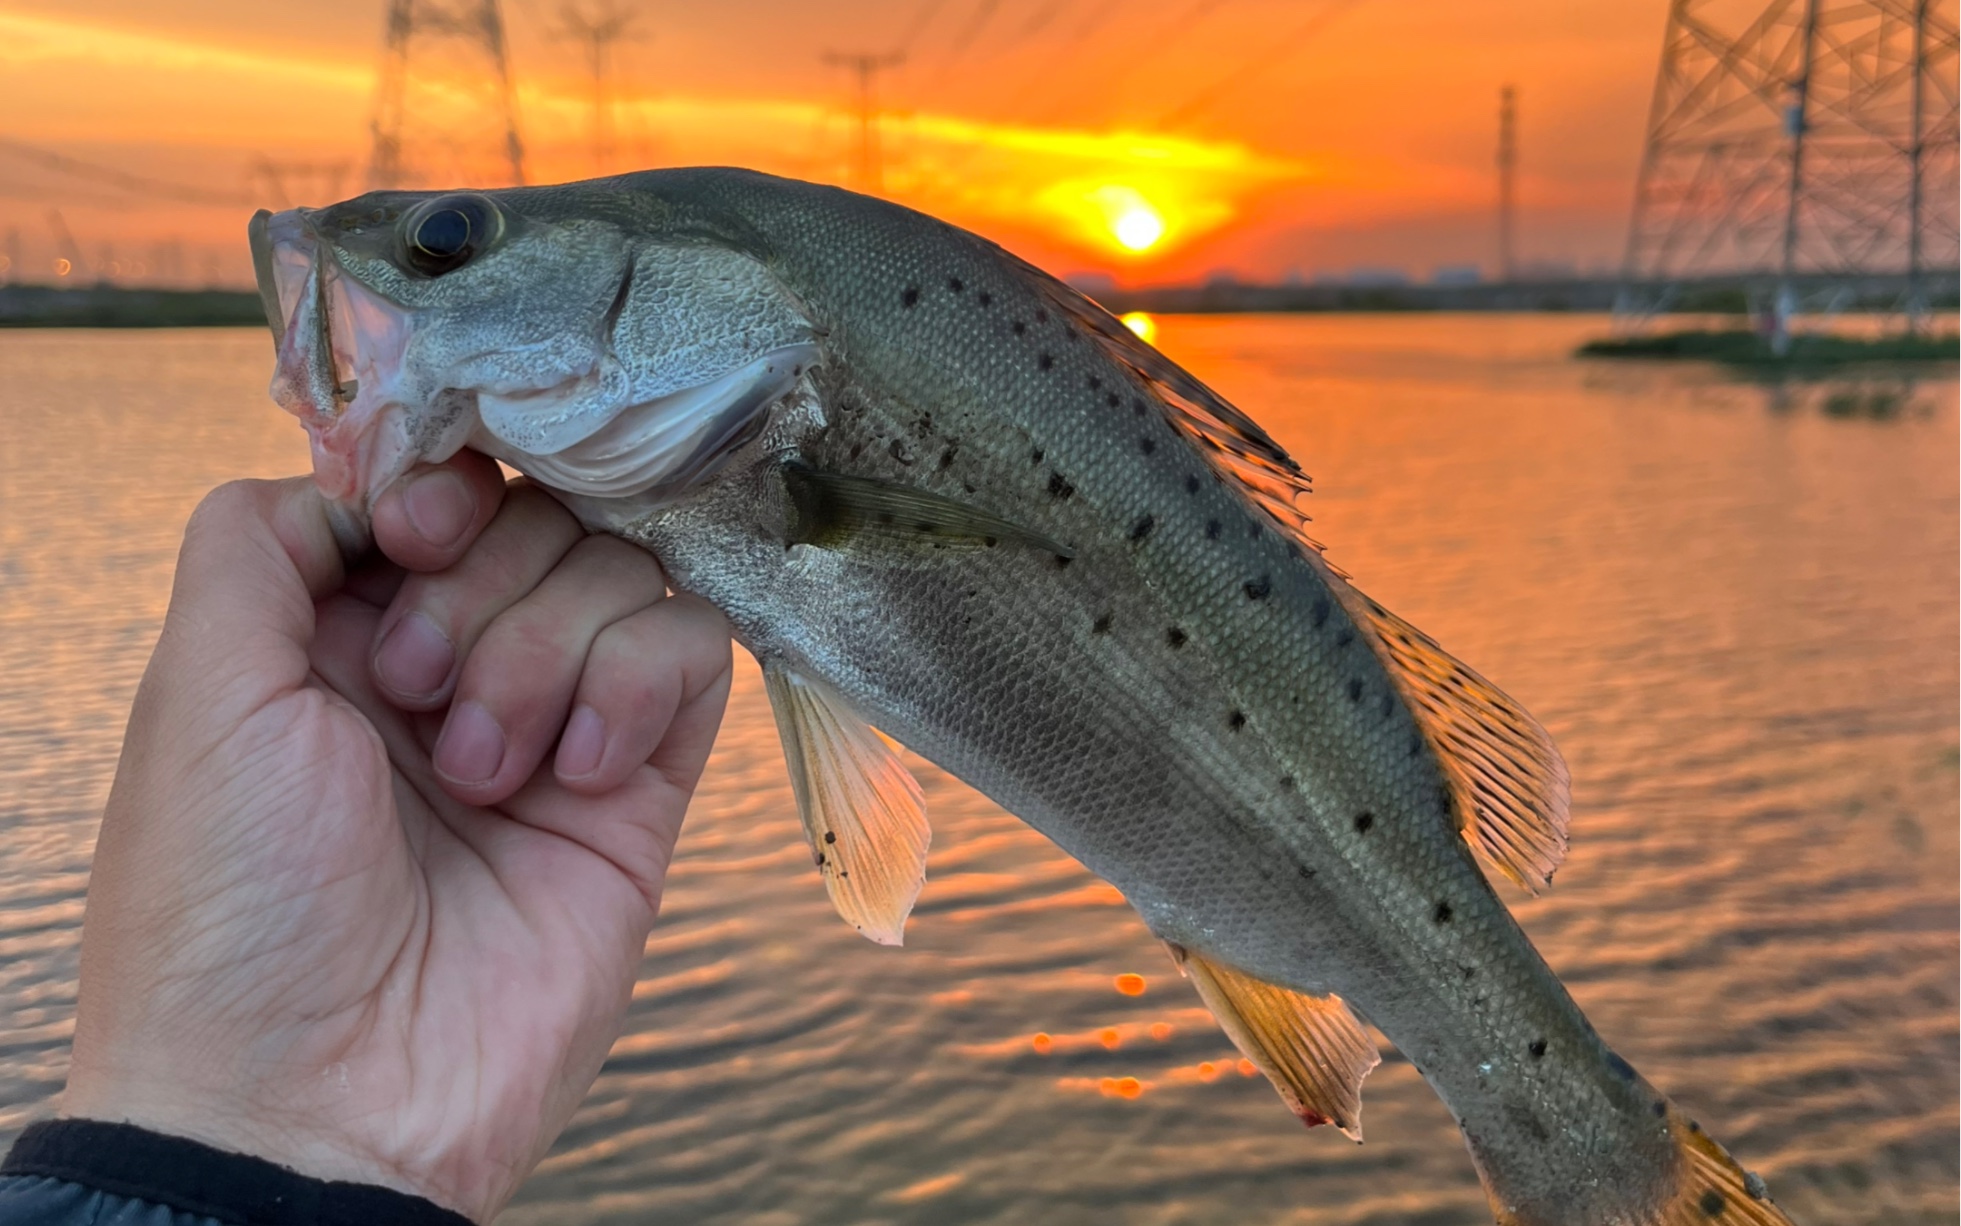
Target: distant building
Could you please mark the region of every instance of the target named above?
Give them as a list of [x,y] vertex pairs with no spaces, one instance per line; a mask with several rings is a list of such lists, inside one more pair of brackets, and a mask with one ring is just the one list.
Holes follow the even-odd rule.
[[1399,287],[1409,284],[1408,275],[1401,269],[1392,267],[1359,266],[1349,269],[1343,281],[1349,286],[1370,288]]
[[1433,271],[1430,280],[1431,284],[1444,287],[1479,285],[1483,280],[1481,269],[1477,264],[1453,264],[1437,266]]
[[1568,281],[1579,279],[1579,268],[1573,260],[1541,258],[1522,262],[1518,265],[1515,280],[1531,282]]

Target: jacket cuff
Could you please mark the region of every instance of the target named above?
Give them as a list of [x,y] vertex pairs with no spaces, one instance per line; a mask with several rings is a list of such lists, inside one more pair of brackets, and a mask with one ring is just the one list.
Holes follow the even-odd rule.
[[0,1167],[0,1175],[49,1177],[241,1226],[472,1226],[468,1218],[425,1199],[383,1187],[316,1179],[257,1157],[225,1151],[192,1140],[156,1133],[133,1125],[81,1119],[55,1119],[32,1124],[20,1136]]

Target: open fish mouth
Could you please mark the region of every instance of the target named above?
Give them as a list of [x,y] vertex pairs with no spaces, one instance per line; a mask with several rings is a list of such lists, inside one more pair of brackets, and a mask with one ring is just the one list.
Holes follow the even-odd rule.
[[300,419],[310,437],[316,482],[325,496],[363,515],[377,495],[418,460],[443,460],[462,446],[468,429],[447,431],[454,440],[412,438],[404,378],[408,348],[414,329],[409,312],[347,276],[302,209],[271,214],[261,210],[248,228],[259,291],[276,344],[277,362],[270,390],[273,400]]

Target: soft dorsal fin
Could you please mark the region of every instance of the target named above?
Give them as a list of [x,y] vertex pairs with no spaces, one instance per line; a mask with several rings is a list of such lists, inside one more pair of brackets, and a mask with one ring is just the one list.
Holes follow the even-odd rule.
[[1336,995],[1315,996],[1295,992],[1253,978],[1167,941],[1173,958],[1236,1047],[1266,1075],[1285,1102],[1310,1128],[1327,1122],[1360,1143],[1360,1087],[1365,1076],[1380,1063],[1380,1052],[1346,1004]]
[[922,887],[930,833],[921,789],[893,750],[834,690],[775,661],[764,664],[764,676],[805,832],[831,900],[840,916],[871,940],[884,945],[901,945],[905,921]]
[[1475,851],[1505,875],[1534,893],[1548,886],[1568,847],[1569,773],[1549,734],[1518,704],[1423,633],[1334,574],[1323,571],[1330,587],[1352,619],[1367,629],[1377,653],[1435,752],[1452,793],[1459,826]]
[[939,547],[984,547],[1010,540],[1067,558],[1074,555],[1067,547],[991,513],[947,497],[885,480],[829,473],[795,462],[784,465],[783,476],[795,515],[789,531],[789,542],[832,547],[855,535],[868,534]]
[[1430,638],[1352,587],[1306,530],[1309,519],[1299,504],[1313,487],[1296,462],[1256,424],[1083,296],[1031,269],[1037,287],[1056,310],[1153,389],[1168,420],[1185,434],[1219,477],[1237,488],[1300,545],[1299,554],[1321,572],[1352,619],[1370,632],[1378,656],[1400,690],[1442,765],[1460,829],[1475,851],[1500,872],[1533,892],[1548,886],[1568,847],[1569,776],[1563,760],[1544,728],[1499,689],[1448,654]]

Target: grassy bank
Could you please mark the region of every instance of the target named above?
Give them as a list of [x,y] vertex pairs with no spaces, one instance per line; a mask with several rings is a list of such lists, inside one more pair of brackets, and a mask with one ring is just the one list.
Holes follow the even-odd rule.
[[234,326],[264,326],[265,320],[258,295],[247,291],[131,289],[104,286],[72,289],[37,286],[0,287],[0,328],[70,327],[83,328],[148,328]]
[[1933,362],[1956,360],[1960,343],[1954,334],[1922,335],[1898,334],[1870,337],[1802,333],[1792,336],[1786,354],[1774,353],[1767,338],[1755,332],[1739,330],[1691,330],[1599,339],[1585,343],[1577,352],[1581,357],[1651,360],[1690,360],[1711,361],[1738,368],[1766,370],[1831,368],[1863,363]]

